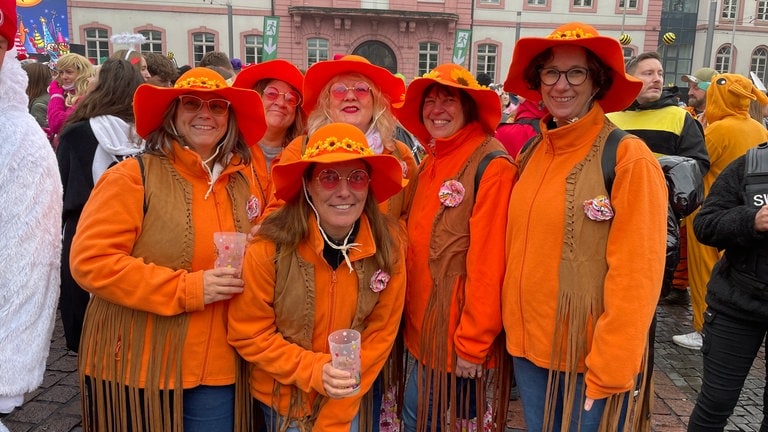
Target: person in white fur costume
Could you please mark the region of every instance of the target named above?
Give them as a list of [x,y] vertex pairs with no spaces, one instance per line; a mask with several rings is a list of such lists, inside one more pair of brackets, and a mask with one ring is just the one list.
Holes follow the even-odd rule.
[[[45,134],[27,110],[27,76],[16,57],[16,51],[12,49],[16,31],[16,6],[14,0],[0,0],[0,120],[0,196],[4,200],[0,210],[0,225],[3,231],[0,237],[0,416],[23,404],[24,394],[37,388],[42,382],[50,346],[59,288],[60,272],[62,189],[55,156]],[[9,430],[0,423],[0,432]]]

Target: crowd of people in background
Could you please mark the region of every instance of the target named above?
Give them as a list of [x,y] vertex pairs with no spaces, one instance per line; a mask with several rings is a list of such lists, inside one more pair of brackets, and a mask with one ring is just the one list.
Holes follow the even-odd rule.
[[[16,59],[8,22],[15,19],[13,0],[0,0],[0,179],[13,207],[0,213],[6,232],[0,245],[2,310],[0,317],[0,414],[12,412],[41,381],[58,299],[68,350],[77,355],[85,431],[388,431],[505,430],[508,399],[521,398],[527,430],[648,431],[652,412],[655,312],[659,303],[693,305],[693,332],[673,337],[675,344],[702,352],[705,375],[688,431],[723,430],[768,327],[768,209],[768,150],[764,113],[768,98],[750,78],[703,68],[680,78],[689,85],[687,93],[665,83],[661,56],[651,51],[626,60],[619,42],[585,23],[563,23],[546,36],[519,39],[504,84],[455,64],[441,64],[410,81],[351,53],[317,62],[304,71],[280,58],[249,66],[219,51],[207,52],[198,65],[178,67],[172,59],[128,45],[98,63],[70,52],[53,63]],[[328,338],[336,330],[359,331],[360,364],[353,369],[337,365]],[[221,255],[213,238],[220,232],[238,233],[248,241],[241,268],[213,265]]]

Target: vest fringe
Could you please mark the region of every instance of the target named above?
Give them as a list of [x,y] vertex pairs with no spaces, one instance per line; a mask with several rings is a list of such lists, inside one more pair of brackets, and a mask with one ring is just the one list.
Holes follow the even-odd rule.
[[[78,369],[83,415],[83,429],[89,431],[128,430],[129,426],[135,432],[173,431],[181,432],[183,428],[183,386],[181,374],[181,354],[189,322],[188,314],[165,317],[116,305],[98,297],[92,297],[86,312],[80,349]],[[145,383],[141,386],[141,359],[145,351],[149,352]],[[149,347],[164,347],[161,349],[149,349]]]

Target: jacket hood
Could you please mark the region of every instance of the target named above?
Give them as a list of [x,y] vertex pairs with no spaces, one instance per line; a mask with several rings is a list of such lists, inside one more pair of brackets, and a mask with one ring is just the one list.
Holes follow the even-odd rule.
[[643,104],[639,104],[636,99],[625,111],[629,111],[650,110],[663,108],[669,106],[677,106],[677,89],[663,88],[661,96],[658,100]]
[[768,104],[768,97],[756,88],[749,78],[736,74],[720,74],[715,77],[712,82],[707,91],[706,119],[710,124],[729,116],[735,116],[745,118],[750,118],[749,112],[749,108],[751,101],[756,100],[763,105]]
[[546,108],[536,102],[526,99],[518,105],[517,110],[515,116],[515,120],[519,119],[528,118],[542,118],[547,112]]

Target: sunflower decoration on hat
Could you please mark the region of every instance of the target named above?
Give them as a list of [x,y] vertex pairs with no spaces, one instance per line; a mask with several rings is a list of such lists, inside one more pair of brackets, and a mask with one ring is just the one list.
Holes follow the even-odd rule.
[[532,88],[526,78],[526,73],[532,65],[532,60],[544,51],[555,46],[576,46],[581,47],[593,53],[606,66],[611,83],[607,88],[603,88],[596,94],[595,98],[605,112],[621,111],[630,105],[635,99],[642,87],[641,81],[625,73],[623,50],[620,43],[616,38],[603,36],[591,25],[578,22],[572,22],[560,26],[547,36],[543,37],[524,37],[517,42],[514,48],[513,57],[504,86],[504,90],[537,102],[541,100],[540,88]]
[[426,90],[431,85],[436,83],[455,88],[466,93],[474,100],[478,110],[478,119],[486,133],[494,135],[496,127],[501,119],[501,104],[498,94],[493,90],[485,86],[480,85],[473,75],[466,69],[459,65],[450,63],[440,65],[416,79],[408,86],[403,104],[394,108],[395,115],[404,127],[410,132],[415,135],[420,142],[426,143],[431,140],[430,134],[423,123],[421,109]]
[[256,145],[266,131],[266,124],[263,107],[260,96],[255,92],[249,89],[236,88],[230,87],[222,76],[213,70],[205,67],[198,67],[189,70],[179,77],[173,87],[161,87],[149,84],[143,84],[138,87],[134,95],[134,106],[135,124],[137,132],[142,138],[146,138],[149,134],[161,126],[166,112],[170,106],[179,96],[187,95],[212,94],[229,102],[231,110],[237,121],[238,128],[248,146]]

